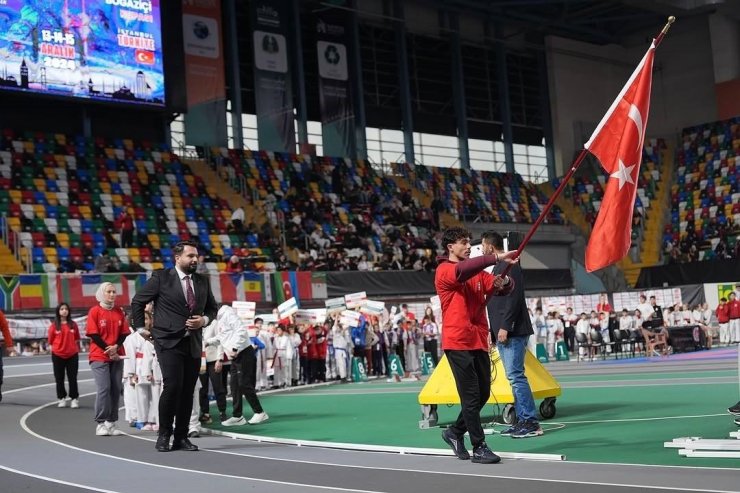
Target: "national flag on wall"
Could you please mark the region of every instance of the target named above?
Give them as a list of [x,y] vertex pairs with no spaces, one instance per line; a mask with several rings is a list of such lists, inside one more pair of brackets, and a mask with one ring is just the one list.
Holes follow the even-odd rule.
[[326,272],[313,272],[301,271],[296,273],[298,287],[299,299],[305,300],[314,299],[327,299]]
[[56,307],[58,304],[58,299],[56,275],[39,274],[19,275],[19,289],[20,305],[15,307],[17,309],[36,309],[48,307]]
[[16,297],[20,299],[18,287],[19,283],[19,276],[0,276],[0,308],[6,311],[13,310],[17,305]]
[[631,241],[631,226],[646,127],[648,119],[654,54],[656,45],[654,40],[643,58],[609,109],[584,147],[598,158],[603,168],[610,175],[597,219],[590,236],[586,251],[586,267],[588,272],[603,268],[620,260],[628,253]]
[[273,301],[280,304],[293,297],[299,298],[298,279],[296,271],[283,271],[281,272],[276,272],[272,274],[273,280],[272,285],[274,294]]
[[246,301],[259,302],[265,300],[263,287],[264,285],[263,276],[258,273],[252,272],[247,272],[243,274],[244,284],[244,293]]
[[211,275],[211,283],[212,291],[217,302],[227,303],[229,304],[235,301],[245,301],[245,295],[244,281],[242,273],[221,273]]

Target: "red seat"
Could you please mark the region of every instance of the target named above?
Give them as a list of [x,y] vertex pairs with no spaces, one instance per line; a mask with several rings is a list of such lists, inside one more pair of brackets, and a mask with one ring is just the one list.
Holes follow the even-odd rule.
[[34,247],[41,248],[47,247],[44,233],[35,232],[33,233],[32,234],[32,239]]

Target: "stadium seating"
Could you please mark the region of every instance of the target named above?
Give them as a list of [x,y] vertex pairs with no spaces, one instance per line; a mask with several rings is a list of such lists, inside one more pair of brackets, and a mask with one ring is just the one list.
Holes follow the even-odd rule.
[[740,177],[740,116],[732,119],[690,127],[683,130],[681,146],[677,154],[676,180],[671,190],[671,212],[669,223],[665,226],[663,240],[666,245],[667,261],[708,260],[718,257],[735,256],[740,228],[740,191],[738,184]]
[[[72,138],[59,134],[29,133],[17,134],[7,129],[0,138],[0,215],[5,215],[10,229],[20,237],[25,259],[30,254],[35,272],[54,272],[61,262],[71,261],[85,269],[91,269],[96,256],[106,249],[123,263],[134,261],[146,269],[172,265],[171,246],[181,239],[194,239],[206,248],[222,255],[232,255],[232,249],[243,246],[238,237],[231,236],[228,248],[222,246],[219,235],[228,235],[227,226],[231,213],[230,205],[220,198],[164,145],[120,139],[115,140]],[[138,248],[116,249],[111,240],[113,221],[125,210],[131,210],[134,219]]]

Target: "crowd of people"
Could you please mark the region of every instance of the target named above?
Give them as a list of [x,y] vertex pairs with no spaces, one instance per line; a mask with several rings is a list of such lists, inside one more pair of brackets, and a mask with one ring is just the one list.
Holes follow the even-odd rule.
[[602,294],[596,309],[589,312],[575,313],[572,307],[567,307],[564,314],[556,310],[544,313],[541,306],[529,311],[537,342],[546,346],[549,357],[555,357],[556,344],[562,342],[570,354],[582,357],[593,357],[601,344],[605,342],[603,350],[613,352],[612,342],[620,345],[620,341],[630,341],[649,354],[667,354],[673,351],[668,327],[683,326],[693,326],[697,328],[692,335],[697,346],[710,349],[714,346],[726,346],[740,342],[740,283],[729,296],[721,298],[719,305],[712,310],[707,303],[693,304],[679,303],[664,308],[658,305],[655,296],[648,298],[644,295],[639,295],[639,303],[633,310],[623,309],[619,312],[612,309],[606,294]]
[[[688,221],[685,236],[678,241],[666,240],[663,251],[665,262],[669,264],[693,262],[704,260],[723,260],[740,259],[740,241],[738,237],[740,233],[740,225],[735,222],[732,216],[727,217],[721,216],[712,218],[703,230],[697,233],[694,227],[693,219]],[[699,252],[704,252],[702,257]],[[729,240],[734,239],[734,243]]]

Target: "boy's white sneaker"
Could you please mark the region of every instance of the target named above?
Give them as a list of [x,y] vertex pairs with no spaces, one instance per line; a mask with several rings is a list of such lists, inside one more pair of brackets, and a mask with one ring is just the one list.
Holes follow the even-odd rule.
[[70,406],[72,409],[76,409],[79,408],[79,400],[77,399],[72,399],[71,402]]
[[106,423],[99,423],[96,428],[96,433],[94,433],[98,436],[110,436],[110,432],[108,428],[105,424]]
[[263,413],[255,413],[252,418],[247,422],[252,425],[261,423],[269,419],[269,417],[266,412],[261,412]]

